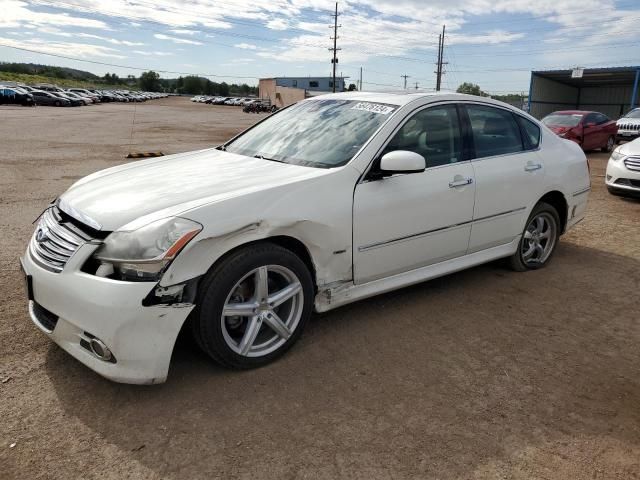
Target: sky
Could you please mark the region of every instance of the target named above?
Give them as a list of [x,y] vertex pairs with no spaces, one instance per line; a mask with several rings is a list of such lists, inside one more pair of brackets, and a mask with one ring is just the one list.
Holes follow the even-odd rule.
[[[169,79],[188,74],[202,75],[219,82],[256,84],[259,78],[278,76],[330,76],[331,68],[332,25],[335,2],[322,0],[85,0],[43,1],[0,0],[0,61],[41,63],[83,69],[101,75],[109,72],[124,76],[152,69]],[[528,92],[531,70],[583,67],[640,65],[640,0],[341,0],[338,4],[338,73],[348,77],[347,83],[356,83],[363,67],[363,90],[386,90],[403,87],[405,74],[410,88],[434,89],[438,36],[446,24],[443,88],[454,90],[463,82],[473,82],[489,93]]]

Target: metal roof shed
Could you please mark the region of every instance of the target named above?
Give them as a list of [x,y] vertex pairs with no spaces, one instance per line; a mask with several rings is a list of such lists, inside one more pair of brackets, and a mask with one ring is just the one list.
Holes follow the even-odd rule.
[[640,91],[640,66],[630,66],[628,67],[598,68],[567,70],[533,71],[531,75],[529,98],[529,111],[535,118],[541,118],[554,111],[571,109],[599,111],[615,119],[620,117],[638,104]]

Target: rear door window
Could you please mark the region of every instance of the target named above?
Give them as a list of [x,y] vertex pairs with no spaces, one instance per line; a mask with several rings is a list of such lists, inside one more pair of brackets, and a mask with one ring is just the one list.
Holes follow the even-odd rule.
[[475,158],[480,158],[517,153],[524,150],[520,129],[513,115],[510,111],[488,106],[467,104],[465,107],[469,117],[475,149]]
[[533,122],[519,115],[515,115],[515,117],[520,126],[522,131],[525,149],[530,150],[538,148],[540,141],[540,128]]

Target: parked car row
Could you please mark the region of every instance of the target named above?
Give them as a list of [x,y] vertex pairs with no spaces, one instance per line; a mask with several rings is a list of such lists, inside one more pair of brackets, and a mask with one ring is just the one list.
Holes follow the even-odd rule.
[[213,96],[207,96],[201,95],[199,96],[195,96],[191,98],[191,102],[204,103],[218,105],[245,106],[246,104],[258,100],[250,97],[235,97]]
[[600,149],[605,152],[611,152],[616,144],[623,140],[631,140],[640,137],[640,108],[635,108],[617,121],[612,120],[602,113],[591,111],[570,110],[553,112],[542,119],[542,122],[559,136],[578,143],[585,151],[589,150]]
[[143,102],[151,99],[164,98],[166,94],[151,92],[135,92],[127,90],[102,90],[78,88],[63,89],[52,85],[43,85],[29,86],[25,85],[15,86],[0,86],[0,104],[14,104],[26,106],[42,105],[47,106],[82,106],[106,102]]

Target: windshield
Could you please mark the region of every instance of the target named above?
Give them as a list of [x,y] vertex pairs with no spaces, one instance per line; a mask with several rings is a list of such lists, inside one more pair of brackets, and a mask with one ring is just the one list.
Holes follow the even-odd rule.
[[226,151],[243,155],[258,157],[281,162],[321,168],[331,168],[347,164],[363,145],[389,117],[398,106],[359,101],[327,99],[302,102],[271,116],[227,145]]
[[552,114],[542,119],[542,122],[547,126],[573,127],[578,125],[584,116],[580,114]]
[[635,109],[628,113],[624,118],[640,118],[640,109]]

